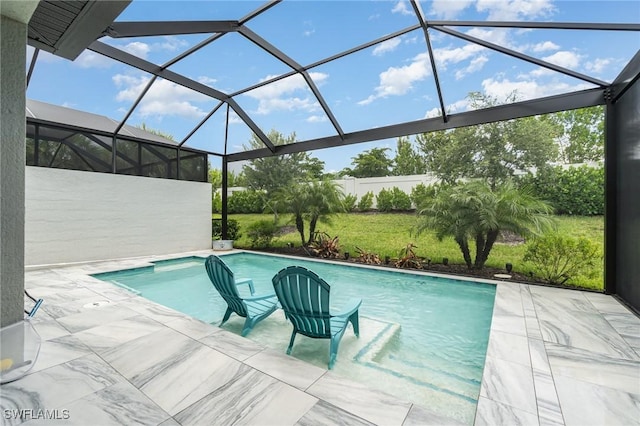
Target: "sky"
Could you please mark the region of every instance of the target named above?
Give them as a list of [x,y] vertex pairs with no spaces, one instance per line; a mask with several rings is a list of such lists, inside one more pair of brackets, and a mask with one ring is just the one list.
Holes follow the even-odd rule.
[[[416,30],[312,69],[308,72],[345,133],[438,116],[439,102],[423,31]],[[304,66],[418,23],[408,0],[309,1],[286,0],[246,23],[247,27]],[[469,111],[468,92],[481,92],[502,101],[514,90],[520,100],[596,87],[590,84],[431,29],[429,33],[447,113]],[[122,120],[152,76],[87,50],[73,62],[40,51],[27,94],[29,98]],[[610,83],[640,48],[640,32],[510,29],[455,27],[456,30]],[[531,21],[640,23],[640,2],[636,0],[615,1],[495,0],[437,0],[419,2],[428,20]],[[168,69],[229,94],[292,70],[238,33],[228,33]],[[287,135],[294,133],[299,141],[336,135],[336,131],[302,76],[297,75],[233,97],[236,102],[266,134],[273,129]],[[172,135],[179,142],[217,105],[218,101],[163,79],[158,79],[126,123],[130,125],[144,125]],[[261,6],[264,2],[244,1],[218,1],[134,0],[116,21],[237,20]],[[230,109],[228,130],[225,129],[227,109],[221,107],[184,145],[219,153],[224,152],[226,132],[228,153],[243,151],[251,137],[251,129]],[[160,66],[211,35],[194,35],[112,39],[106,36],[100,40]],[[353,157],[365,150],[377,147],[389,148],[389,157],[394,157],[396,140],[385,140],[311,152],[325,163],[326,172],[350,168]],[[218,157],[211,157],[212,167],[220,167]],[[34,51],[28,47],[26,68]]]

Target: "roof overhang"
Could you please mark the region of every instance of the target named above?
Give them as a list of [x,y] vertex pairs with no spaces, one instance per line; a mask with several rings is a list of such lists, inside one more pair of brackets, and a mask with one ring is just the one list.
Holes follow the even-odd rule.
[[120,14],[129,4],[132,0],[88,1],[62,1],[42,0],[38,4],[29,22],[28,29],[28,44],[34,47],[71,60],[76,59],[85,48],[100,37]]

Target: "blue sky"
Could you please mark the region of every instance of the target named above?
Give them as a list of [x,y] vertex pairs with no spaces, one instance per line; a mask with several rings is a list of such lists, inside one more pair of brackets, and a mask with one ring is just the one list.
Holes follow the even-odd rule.
[[[421,29],[310,70],[310,75],[345,132],[360,130],[435,116],[439,104],[423,34]],[[409,1],[284,1],[247,23],[249,28],[303,66],[417,23]],[[502,99],[515,90],[521,100],[593,87],[589,83],[559,74],[435,31],[429,31],[447,110],[452,113],[470,109],[465,95],[474,90]],[[41,52],[27,94],[29,98],[103,115],[121,121],[151,76],[86,50],[73,62]],[[640,33],[622,32],[461,28],[457,30],[606,81],[612,81],[640,47]],[[466,0],[420,2],[428,19],[600,22],[640,23],[640,3],[636,1]],[[291,70],[238,33],[230,33],[168,68],[227,94]],[[273,128],[285,134],[295,132],[299,141],[337,134],[302,77],[294,76],[233,98],[265,133]],[[166,80],[158,79],[126,124],[145,125],[170,133],[180,142],[218,102]],[[117,21],[238,20],[264,3],[249,1],[166,1],[134,0]],[[161,65],[210,35],[116,39],[103,38],[102,41]],[[222,108],[188,141],[187,145],[216,152],[224,150],[226,108]],[[312,152],[326,164],[326,171],[346,168],[357,153],[378,146],[395,149],[395,139]],[[227,152],[242,151],[252,132],[231,110]]]

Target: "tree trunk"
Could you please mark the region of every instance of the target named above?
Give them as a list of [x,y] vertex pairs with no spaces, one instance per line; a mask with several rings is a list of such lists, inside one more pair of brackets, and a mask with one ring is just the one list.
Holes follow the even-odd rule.
[[313,240],[314,236],[317,222],[318,221],[318,217],[317,215],[313,215],[310,219],[309,232],[310,232],[308,242],[309,245]]
[[472,262],[467,239],[463,237],[456,237],[455,240],[459,246],[462,252],[465,262],[469,269],[473,268],[472,267]]
[[[487,236],[482,247],[477,248],[478,252],[476,262],[476,268],[481,269],[483,268],[487,260],[491,250],[496,240],[499,235],[499,230],[492,230],[487,233]],[[480,261],[478,263],[478,256],[480,257]]]
[[484,265],[483,254],[485,246],[485,238],[483,232],[478,232],[475,237],[476,251],[476,255],[474,265],[474,269],[482,269]]
[[302,216],[303,215],[297,214],[295,216],[295,222],[296,228],[298,231],[301,237],[302,245],[304,246],[305,244],[304,229],[304,222]]

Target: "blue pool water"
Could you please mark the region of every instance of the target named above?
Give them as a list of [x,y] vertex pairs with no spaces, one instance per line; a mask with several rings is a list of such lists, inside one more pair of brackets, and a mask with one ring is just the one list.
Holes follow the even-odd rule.
[[[372,381],[379,385],[385,374],[390,378],[384,389],[393,392],[394,380],[402,396],[426,406],[435,406],[442,414],[472,423],[479,392],[489,334],[496,286],[437,277],[389,271],[249,253],[226,254],[223,258],[238,278],[253,278],[257,294],[273,291],[271,279],[276,272],[295,263],[313,270],[331,285],[331,304],[339,309],[349,298],[363,298],[360,315],[401,325],[401,330],[386,347],[383,354],[367,366],[372,372]],[[154,267],[95,275],[95,277],[134,289],[144,297],[204,321],[218,324],[227,306],[209,281],[204,266],[204,259],[196,257],[156,262]],[[346,368],[340,357],[336,367]],[[259,333],[259,326],[248,337]]]

